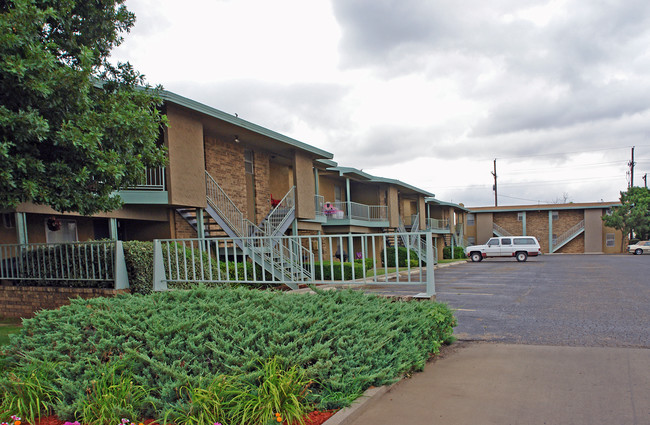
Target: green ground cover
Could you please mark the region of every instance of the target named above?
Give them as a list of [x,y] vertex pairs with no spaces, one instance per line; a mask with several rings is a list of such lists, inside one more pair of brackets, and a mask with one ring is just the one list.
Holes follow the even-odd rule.
[[21,327],[21,319],[16,319],[0,318],[0,347],[9,343],[9,335],[14,334],[20,331]]
[[[0,366],[2,395],[0,410],[13,409],[2,416],[17,414],[15,393],[28,394],[31,387],[41,402],[39,412],[56,412],[64,420],[78,419],[89,423],[90,412],[103,410],[92,408],[92,400],[99,400],[98,392],[119,389],[120,399],[135,400],[123,409],[132,419],[149,417],[162,418],[167,414],[178,423],[182,417],[222,418],[221,423],[261,423],[249,415],[258,412],[290,414],[299,411],[298,401],[320,409],[346,406],[367,388],[393,382],[405,374],[422,369],[429,358],[445,342],[451,340],[455,321],[450,310],[443,304],[428,302],[399,302],[351,291],[320,291],[315,295],[253,290],[242,288],[199,289],[76,301],[59,309],[40,312],[34,319],[25,320],[21,332],[5,350]],[[284,402],[273,398],[284,385],[291,389]],[[215,396],[201,398],[210,401],[204,408],[198,401],[206,391]],[[248,407],[243,417],[240,404]],[[214,399],[220,400],[221,406],[214,406]]]

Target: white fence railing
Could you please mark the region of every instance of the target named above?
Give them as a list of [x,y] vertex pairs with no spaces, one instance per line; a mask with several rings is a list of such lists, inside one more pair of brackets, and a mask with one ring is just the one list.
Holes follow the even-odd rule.
[[102,241],[100,242],[44,243],[28,244],[8,244],[0,245],[0,280],[18,281],[22,284],[27,284],[37,286],[47,286],[112,287],[116,289],[125,289],[129,287],[123,250],[122,241]]
[[512,233],[508,231],[504,228],[500,226],[495,223],[493,223],[493,232],[499,236],[512,236]]
[[[276,243],[288,248],[267,259],[276,263],[275,268],[285,269],[283,273],[274,274],[263,267],[256,267],[254,254],[238,249],[231,238],[187,239],[154,240],[154,290],[163,290],[188,282],[224,283],[236,281],[251,283],[291,285],[295,282],[286,275],[306,271],[312,278],[305,284],[422,284],[427,286],[421,296],[435,296],[435,283],[433,268],[435,255],[431,232],[408,233],[404,236],[424,238],[422,256],[415,255],[411,251],[389,246],[388,240],[403,236],[399,234],[364,234],[292,236],[248,238],[246,245],[254,244],[262,251],[271,251]],[[353,258],[353,262],[341,262],[340,257]],[[288,247],[302,246],[303,250],[297,251]]]

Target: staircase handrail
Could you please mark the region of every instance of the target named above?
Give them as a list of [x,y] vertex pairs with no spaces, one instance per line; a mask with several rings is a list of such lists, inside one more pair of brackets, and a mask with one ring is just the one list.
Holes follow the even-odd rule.
[[291,212],[295,210],[295,186],[292,187],[285,195],[279,203],[277,204],[264,221],[266,224],[267,222],[271,229],[271,233],[269,236],[275,235],[277,231],[290,214]]
[[554,248],[563,245],[569,238],[582,229],[584,229],[584,220],[581,220],[580,222],[573,226],[562,234],[556,238],[556,242],[554,244]]
[[208,202],[210,202],[211,206],[221,213],[221,217],[225,220],[234,232],[240,237],[245,237],[250,236],[248,233],[248,227],[243,214],[221,187],[207,171],[205,171],[206,179],[206,193]]
[[512,234],[508,231],[495,223],[493,223],[493,230],[496,230],[502,236],[512,236]]
[[413,221],[411,227],[411,232],[418,232],[419,230],[419,213],[418,213],[413,216],[412,217]]

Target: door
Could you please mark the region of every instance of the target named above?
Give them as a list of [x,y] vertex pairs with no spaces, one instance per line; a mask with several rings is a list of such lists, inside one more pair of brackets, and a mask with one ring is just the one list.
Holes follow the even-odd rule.
[[501,248],[499,240],[499,238],[492,238],[486,243],[485,253],[489,257],[493,257],[500,256],[501,254]]

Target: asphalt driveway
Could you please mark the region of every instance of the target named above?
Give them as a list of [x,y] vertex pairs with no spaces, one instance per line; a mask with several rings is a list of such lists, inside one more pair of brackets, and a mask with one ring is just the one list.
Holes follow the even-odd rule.
[[459,324],[455,332],[458,339],[546,345],[609,347],[650,347],[650,255],[546,255],[521,263],[508,259],[491,259],[476,263],[468,263],[442,269],[436,271],[437,299],[455,309]]
[[[423,372],[415,374],[362,404],[357,414],[335,423],[349,425],[418,424],[558,424],[605,425],[618,424],[650,425],[650,256],[613,255],[545,255],[522,264],[510,259],[492,259],[477,263],[464,263],[436,271],[437,298],[455,309],[459,324],[455,331],[459,342],[447,348],[443,356],[428,364]],[[390,285],[365,291],[390,292]],[[404,291],[404,286],[393,289]]]

